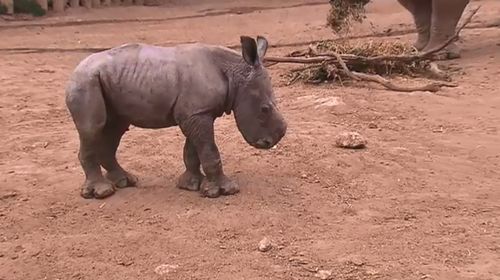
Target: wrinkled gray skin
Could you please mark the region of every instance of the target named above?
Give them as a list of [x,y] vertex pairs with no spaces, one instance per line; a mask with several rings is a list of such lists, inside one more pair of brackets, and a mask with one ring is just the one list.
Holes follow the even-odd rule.
[[[466,6],[470,0],[398,0],[398,2],[406,8],[413,16],[418,34],[418,38],[415,44],[416,49],[424,52],[432,49],[444,44],[448,39],[454,35],[458,23]],[[451,59],[460,57],[460,49],[454,41],[442,51],[437,53],[436,58],[441,59]]]
[[[186,137],[183,156],[186,169],[177,182],[177,187],[192,191],[199,191],[203,196],[210,197],[235,194],[239,191],[238,185],[224,174],[218,149],[214,140],[214,120],[225,113],[229,114],[233,111],[238,129],[249,144],[260,149],[269,149],[279,142],[286,133],[287,125],[277,108],[269,75],[262,63],[268,44],[265,38],[258,36],[256,41],[249,37],[241,36],[242,54],[223,47],[201,44],[186,44],[173,47],[161,47],[142,44],[128,44],[91,55],[82,61],[75,69],[66,88],[66,103],[76,127],[80,140],[79,160],[85,173],[85,181],[81,189],[81,195],[85,198],[103,198],[113,194],[116,188],[136,186],[137,178],[122,168],[116,158],[116,152],[122,136],[131,125],[143,128],[155,129],[178,126]],[[101,173],[101,166],[107,171],[106,176]],[[205,174],[200,171],[200,164]]]

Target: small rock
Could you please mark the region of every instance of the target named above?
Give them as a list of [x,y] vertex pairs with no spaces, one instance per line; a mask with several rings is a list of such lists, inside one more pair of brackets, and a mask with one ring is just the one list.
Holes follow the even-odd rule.
[[119,265],[127,267],[133,264],[134,262],[131,260],[118,260],[117,263]]
[[300,256],[293,256],[289,258],[288,261],[295,264],[296,265],[305,265],[309,263],[309,260],[304,257]]
[[325,280],[330,279],[331,275],[332,275],[332,271],[328,270],[320,270],[315,274],[315,278],[316,277],[320,279]]
[[301,178],[303,179],[307,179],[308,178],[307,174],[301,174]]
[[24,248],[20,245],[18,245],[14,247],[14,252],[18,253],[19,252],[23,251]]
[[12,191],[13,192],[8,192],[4,194],[0,195],[0,199],[5,199],[12,198],[17,196],[17,193]]
[[31,257],[37,257],[41,252],[41,250],[36,250],[31,253]]
[[371,122],[370,124],[369,122],[368,128],[373,129],[379,128],[378,127],[376,123]]
[[154,272],[159,275],[164,275],[169,273],[173,271],[178,268],[178,265],[163,264],[158,266],[154,269]]
[[366,263],[365,262],[362,258],[357,256],[354,256],[350,258],[350,261],[353,265],[358,266],[362,266]]
[[367,141],[367,140],[357,132],[344,132],[340,134],[339,134],[336,139],[335,141],[337,146],[343,148],[357,149],[366,147]]
[[271,241],[266,237],[259,242],[258,250],[262,252],[266,252],[270,250],[272,247]]

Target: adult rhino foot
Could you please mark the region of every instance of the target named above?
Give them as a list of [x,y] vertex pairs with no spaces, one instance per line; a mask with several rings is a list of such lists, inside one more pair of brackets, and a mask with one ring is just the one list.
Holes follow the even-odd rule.
[[110,196],[115,193],[115,189],[113,184],[110,182],[101,181],[99,182],[92,182],[87,180],[83,185],[81,189],[81,196],[86,199],[94,198],[101,199]]
[[130,173],[126,172],[109,172],[106,174],[106,178],[110,181],[118,188],[134,187],[137,185],[138,181],[138,177]]
[[195,174],[188,171],[185,171],[179,178],[177,184],[177,188],[186,190],[191,191],[198,191],[203,180],[203,175],[201,174]]
[[200,190],[200,194],[205,197],[214,198],[218,197],[221,195],[233,195],[239,192],[239,187],[237,183],[225,177],[220,181],[216,182],[212,182],[205,180],[202,184]]
[[424,49],[428,42],[428,38],[420,37],[413,43],[413,47],[419,51],[422,51]]
[[[447,60],[456,59],[461,57],[461,50],[457,45],[456,43],[452,43],[442,50],[438,52],[433,54],[433,59],[436,60]],[[425,48],[424,52],[432,49],[436,47],[437,46],[429,47],[429,46]]]

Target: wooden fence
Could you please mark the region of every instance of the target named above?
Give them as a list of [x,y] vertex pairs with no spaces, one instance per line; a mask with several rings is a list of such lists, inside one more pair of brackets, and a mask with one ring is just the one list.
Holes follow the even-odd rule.
[[[108,6],[131,5],[144,5],[144,0],[51,0],[52,4],[49,8],[49,0],[35,0],[45,12],[50,10],[56,12],[63,12],[68,5],[72,8],[78,7],[93,8],[97,8],[103,6]],[[0,3],[4,5],[7,9],[7,14],[14,14],[14,0],[0,0]]]

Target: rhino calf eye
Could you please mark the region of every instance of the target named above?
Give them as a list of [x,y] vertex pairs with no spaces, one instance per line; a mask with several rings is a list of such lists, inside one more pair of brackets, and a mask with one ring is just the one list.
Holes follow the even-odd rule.
[[261,112],[265,114],[269,113],[271,111],[271,107],[267,105],[263,105],[261,108]]

